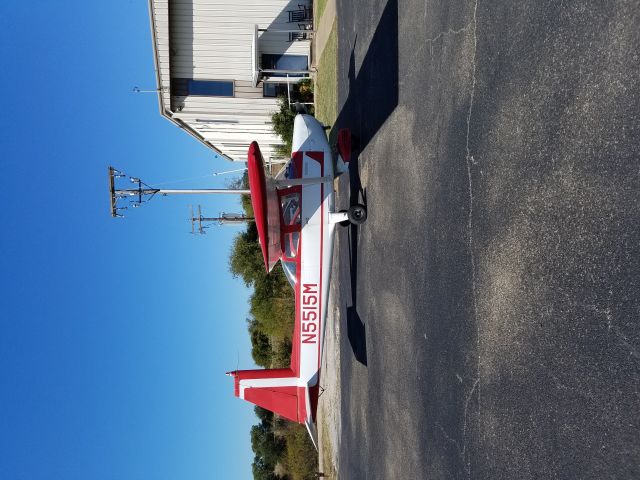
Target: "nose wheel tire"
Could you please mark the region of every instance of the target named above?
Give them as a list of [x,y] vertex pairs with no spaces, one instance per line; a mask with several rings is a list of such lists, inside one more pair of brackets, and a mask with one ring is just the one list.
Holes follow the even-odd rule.
[[350,207],[347,213],[349,221],[352,224],[358,225],[364,223],[367,218],[367,212],[366,207],[360,204],[358,204]]

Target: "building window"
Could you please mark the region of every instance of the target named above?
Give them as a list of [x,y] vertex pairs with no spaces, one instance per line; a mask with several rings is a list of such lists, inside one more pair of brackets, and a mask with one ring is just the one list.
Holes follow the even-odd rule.
[[[286,54],[282,55],[270,54],[262,54],[261,61],[261,66],[263,69],[274,70],[282,70],[305,71],[308,69],[308,57],[305,55],[292,55]],[[268,76],[287,76],[284,73],[280,74],[269,73]],[[296,76],[302,76],[302,74],[290,74],[289,76],[295,77]]]
[[209,80],[200,80],[176,78],[171,78],[171,92],[173,96],[190,96],[188,95],[201,96],[234,97],[234,82],[230,80],[229,81]]
[[[304,55],[286,55],[262,54],[261,61],[261,68],[267,70],[300,71],[306,71],[308,68],[308,57]],[[263,97],[270,97],[287,96],[288,92],[287,87],[287,83],[263,82]],[[299,78],[305,76],[300,73],[296,74],[276,73],[270,72],[264,74],[269,77],[286,77]],[[299,88],[296,84],[291,84],[290,91],[293,99]]]
[[[287,83],[269,83],[265,82],[263,85],[263,97],[270,97],[287,96]],[[294,84],[293,83],[292,88]]]
[[300,85],[296,83],[281,83],[263,82],[263,97],[278,97],[282,96],[287,97],[289,94],[292,102],[298,101],[305,102],[309,101],[308,94],[305,98],[300,91]]

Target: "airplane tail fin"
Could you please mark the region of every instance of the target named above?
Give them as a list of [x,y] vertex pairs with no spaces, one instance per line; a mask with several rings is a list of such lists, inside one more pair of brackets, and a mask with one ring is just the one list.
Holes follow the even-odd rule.
[[259,369],[255,370],[237,370],[226,374],[234,377],[234,395],[295,422],[302,423],[306,420],[305,390],[307,389],[305,385],[300,385],[300,380],[291,369]]
[[304,382],[290,369],[258,369],[254,370],[237,370],[226,373],[234,378],[234,395],[277,414],[282,417],[306,426],[314,445],[318,450],[318,437],[316,428],[314,423],[317,409],[319,385],[309,386]]

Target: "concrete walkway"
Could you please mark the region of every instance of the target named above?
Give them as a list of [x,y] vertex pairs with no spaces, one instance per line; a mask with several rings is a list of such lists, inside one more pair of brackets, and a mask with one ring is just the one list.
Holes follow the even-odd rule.
[[[318,402],[318,435],[319,471],[323,472],[328,478],[337,479],[338,465],[337,449],[341,438],[341,401],[340,378],[340,319],[339,310],[334,303],[336,296],[336,286],[333,282],[330,290],[323,360],[321,366],[322,376],[321,384],[325,389]],[[332,30],[336,14],[336,0],[328,0],[322,15],[316,26],[316,33],[312,42],[312,66],[316,68],[319,62]],[[314,0],[314,12],[318,3]]]
[[[327,42],[336,16],[336,0],[328,0],[322,15],[316,27],[316,32],[312,44],[312,63],[315,68],[318,64]],[[317,2],[314,2],[314,11],[316,8]]]

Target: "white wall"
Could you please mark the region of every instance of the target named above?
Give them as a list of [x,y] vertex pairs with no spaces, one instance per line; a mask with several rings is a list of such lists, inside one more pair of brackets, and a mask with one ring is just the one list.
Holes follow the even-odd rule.
[[[262,97],[262,86],[252,87],[252,42],[256,23],[261,28],[284,29],[296,29],[298,24],[288,24],[288,10],[296,10],[301,3],[311,3],[302,0],[151,0],[150,9],[155,36],[156,56],[159,80],[162,87],[169,90],[171,78],[190,78],[198,80],[235,80],[234,98],[197,96],[172,97],[161,91],[161,102],[165,115],[174,115],[203,137],[204,141],[235,160],[245,160],[248,147],[252,140],[258,140],[265,157],[276,156],[272,147],[282,142],[272,132],[269,124],[271,115],[276,109],[276,99]],[[288,34],[265,32],[259,37],[260,53],[309,55],[310,42],[288,42]],[[224,120],[232,123],[206,124],[205,120]]]

